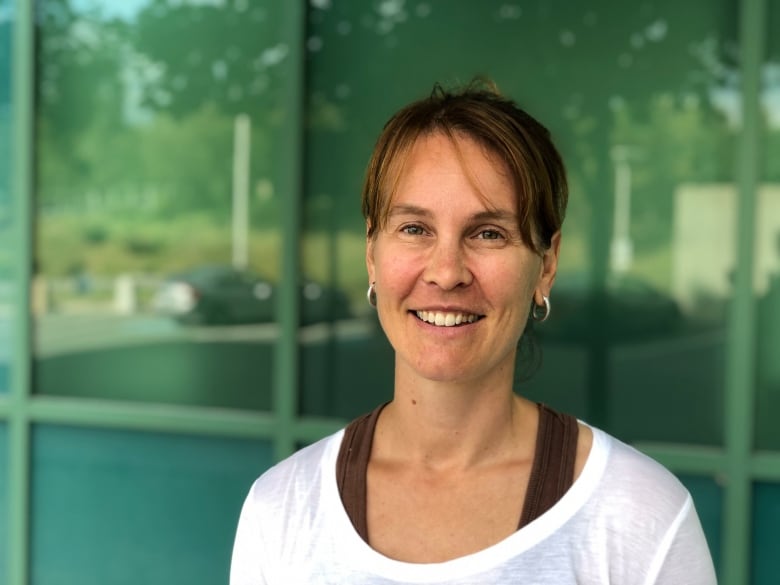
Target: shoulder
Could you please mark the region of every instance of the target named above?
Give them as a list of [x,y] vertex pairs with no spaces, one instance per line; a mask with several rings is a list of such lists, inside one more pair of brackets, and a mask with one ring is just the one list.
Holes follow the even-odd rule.
[[646,582],[667,583],[715,584],[715,578],[711,557],[691,495],[676,476],[659,463],[636,449],[601,431],[594,430],[594,450],[598,449],[604,456],[603,475],[589,503],[590,518],[604,550],[608,551],[614,565],[613,569],[627,576],[636,573],[636,566],[646,566]]
[[586,507],[591,518],[599,518],[599,523],[610,531],[634,543],[639,547],[659,543],[671,535],[686,517],[696,515],[689,492],[676,476],[658,462],[634,448],[598,429],[593,429],[593,444],[587,465],[594,459],[600,470],[599,476],[593,485],[593,491]]
[[608,452],[604,478],[605,487],[615,493],[621,493],[638,498],[652,495],[658,504],[669,504],[677,510],[689,496],[688,492],[676,476],[660,463],[633,447],[599,430],[594,430],[594,436],[600,436],[600,443],[605,443]]
[[314,493],[318,493],[329,476],[329,470],[335,481],[335,459],[343,434],[341,430],[302,449],[267,470],[253,484],[247,499],[257,508],[278,508],[287,506],[295,502],[300,502]]
[[285,554],[289,555],[298,545],[307,546],[306,538],[312,539],[318,532],[313,530],[323,509],[328,509],[330,486],[335,484],[335,454],[340,444],[343,431],[339,432],[302,449],[269,469],[254,482],[244,502],[238,522],[231,565],[231,584],[245,585],[270,582]]

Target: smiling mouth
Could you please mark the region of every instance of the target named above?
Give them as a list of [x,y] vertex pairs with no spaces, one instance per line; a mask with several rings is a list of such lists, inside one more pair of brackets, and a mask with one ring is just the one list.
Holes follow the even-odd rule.
[[440,327],[451,327],[473,323],[482,318],[482,316],[477,314],[458,312],[422,311],[414,311],[417,318],[427,323]]

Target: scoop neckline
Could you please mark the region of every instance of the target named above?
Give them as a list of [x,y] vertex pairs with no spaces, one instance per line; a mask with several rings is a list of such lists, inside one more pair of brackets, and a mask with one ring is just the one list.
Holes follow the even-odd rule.
[[323,492],[325,508],[331,516],[329,521],[334,527],[334,536],[337,546],[342,546],[348,551],[350,561],[354,568],[370,574],[393,580],[411,583],[436,583],[466,577],[493,569],[535,546],[553,534],[576,514],[588,500],[603,474],[611,445],[608,435],[600,430],[578,421],[588,427],[594,435],[591,448],[581,472],[570,488],[555,505],[533,521],[499,542],[479,551],[447,561],[432,563],[413,563],[390,558],[377,551],[362,539],[353,526],[339,496],[336,478],[336,460],[344,431],[339,432],[329,446],[329,451],[323,462]]

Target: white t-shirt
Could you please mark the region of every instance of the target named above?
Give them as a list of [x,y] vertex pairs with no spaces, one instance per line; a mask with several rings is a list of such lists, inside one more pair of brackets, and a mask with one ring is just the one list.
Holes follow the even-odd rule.
[[254,483],[241,512],[233,553],[230,585],[360,584],[387,585],[400,583],[480,585],[514,583],[556,585],[716,585],[716,579],[708,547],[689,493],[672,474],[648,457],[597,429],[593,429],[593,446],[581,474],[561,500],[543,515],[497,544],[476,553],[445,562],[428,564],[407,563],[389,559],[371,548],[355,531],[340,500],[336,479],[336,462],[343,431],[317,442],[271,468]]

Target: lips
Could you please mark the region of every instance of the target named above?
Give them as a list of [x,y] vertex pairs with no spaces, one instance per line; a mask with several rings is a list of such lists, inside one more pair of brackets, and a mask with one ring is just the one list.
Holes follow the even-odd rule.
[[440,327],[452,327],[460,325],[473,323],[482,317],[476,314],[465,312],[433,311],[418,310],[414,312],[419,319],[427,323]]

